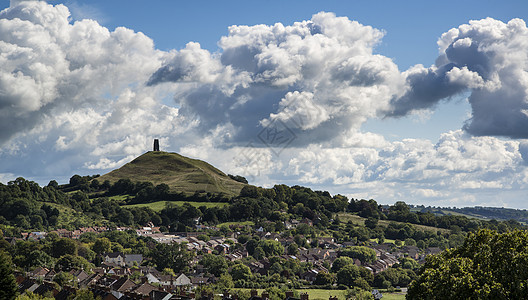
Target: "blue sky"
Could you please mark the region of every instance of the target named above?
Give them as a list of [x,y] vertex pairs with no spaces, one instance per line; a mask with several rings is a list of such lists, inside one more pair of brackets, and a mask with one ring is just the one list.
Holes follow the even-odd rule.
[[[228,173],[244,175],[254,184],[271,187],[275,183],[298,184],[358,198],[373,198],[384,204],[402,200],[416,204],[451,206],[485,205],[527,208],[524,202],[528,182],[527,101],[524,78],[528,71],[526,24],[511,19],[527,20],[527,1],[392,1],[158,1],[114,0],[26,2],[1,0],[0,31],[0,70],[0,114],[4,130],[0,137],[0,181],[6,182],[20,176],[45,184],[53,178],[65,183],[72,174],[104,174],[150,149],[153,137],[162,139],[162,149],[206,160]],[[291,129],[291,143],[271,145],[271,140],[263,140],[263,131],[271,129]]]

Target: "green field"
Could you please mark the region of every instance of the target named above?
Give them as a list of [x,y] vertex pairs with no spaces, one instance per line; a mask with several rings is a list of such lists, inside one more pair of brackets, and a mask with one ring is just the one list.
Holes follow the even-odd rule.
[[[485,220],[489,220],[489,219],[482,216],[479,216],[461,213],[445,209],[434,209],[434,211],[433,213],[438,216],[444,214],[442,215],[446,215],[461,216],[466,217],[470,219]],[[417,208],[411,208],[410,211],[413,212],[418,212],[422,210],[418,208]],[[440,213],[442,214],[434,212],[442,212]]]
[[125,208],[142,207],[148,207],[155,211],[160,211],[170,204],[173,205],[181,206],[185,203],[188,203],[195,207],[197,207],[204,206],[208,208],[213,207],[223,207],[227,205],[229,203],[221,202],[200,202],[180,201],[158,201],[156,202],[139,204],[127,205],[122,206]]
[[218,228],[223,226],[227,226],[228,227],[232,225],[249,226],[253,226],[256,224],[252,221],[245,221],[243,222],[228,222],[222,223],[217,225]]
[[[295,291],[299,293],[308,293],[310,300],[320,299],[324,300],[328,300],[331,296],[336,297],[340,300],[346,300],[345,294],[346,290],[335,290],[313,289],[299,289]],[[383,296],[382,300],[401,300],[405,299],[405,295],[401,293],[390,293],[382,292]],[[265,289],[257,289],[259,296]],[[245,290],[250,291],[250,289],[233,289],[236,290]]]

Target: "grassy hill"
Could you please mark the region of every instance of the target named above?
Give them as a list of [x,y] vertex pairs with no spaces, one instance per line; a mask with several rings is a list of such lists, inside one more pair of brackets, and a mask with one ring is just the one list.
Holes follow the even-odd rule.
[[178,154],[158,151],[150,151],[138,157],[131,162],[118,169],[101,176],[98,180],[101,182],[108,180],[113,183],[121,179],[129,179],[134,182],[151,182],[155,185],[163,183],[168,184],[172,193],[181,192],[188,194],[192,194],[196,192],[224,193],[228,195],[238,195],[240,191],[245,184],[233,180],[221,171],[209,164],[200,160],[188,158]]

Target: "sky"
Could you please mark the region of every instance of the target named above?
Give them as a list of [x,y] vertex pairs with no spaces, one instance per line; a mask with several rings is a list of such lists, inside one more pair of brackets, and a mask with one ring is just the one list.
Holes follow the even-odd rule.
[[404,200],[408,204],[457,207],[480,206],[528,208],[528,39],[528,3],[524,1],[394,1],[145,1],[134,0],[40,1],[0,0],[0,182],[6,183],[21,176],[45,186],[51,179],[65,184],[72,175],[104,174],[151,150],[154,138],[160,139],[160,149],[204,160],[226,172],[244,176],[253,184],[270,188],[276,184],[301,185],[357,199],[373,199],[385,205]]

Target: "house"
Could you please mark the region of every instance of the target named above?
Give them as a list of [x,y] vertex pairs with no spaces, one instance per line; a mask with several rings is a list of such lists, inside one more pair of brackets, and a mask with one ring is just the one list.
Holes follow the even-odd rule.
[[85,279],[79,282],[79,286],[82,288],[86,288],[86,287],[94,285],[102,275],[95,273]]
[[437,254],[443,251],[438,247],[430,247],[426,249],[425,250],[425,254],[428,255],[432,255]]
[[143,262],[143,258],[142,254],[124,254],[120,252],[114,252],[112,253],[107,253],[103,254],[104,262],[106,265],[123,266],[128,266],[130,267],[135,265],[139,265]]
[[129,270],[130,269],[117,267],[111,269],[106,273],[110,275],[114,275],[121,276],[126,275],[130,273]]
[[[178,275],[172,280],[172,284],[170,285],[177,286],[191,285],[191,279],[184,274],[182,273]],[[159,282],[162,284],[164,283]]]
[[112,284],[110,285],[110,289],[115,291],[123,293],[135,287],[137,285],[132,281],[130,280],[126,277],[122,277],[116,281]]
[[230,246],[227,244],[219,244],[213,248],[221,254],[225,254],[229,253]]
[[148,297],[151,292],[156,290],[160,290],[155,286],[150,284],[151,283],[146,282],[144,283],[139,285],[133,289],[132,289],[131,293],[133,294],[141,297],[144,298]]
[[50,270],[46,268],[41,267],[37,267],[37,268],[29,273],[30,277],[33,278],[39,278],[43,279]]
[[192,277],[191,280],[192,286],[196,287],[200,287],[209,283],[209,278],[205,277]]
[[77,280],[77,282],[83,281],[84,280],[90,276],[82,270],[77,270],[73,269],[68,273],[74,276]]
[[115,296],[114,293],[108,291],[96,289],[90,289],[90,290],[93,294],[94,298],[104,300],[118,300],[117,293]]
[[109,253],[103,254],[103,256],[105,264],[111,265],[124,266],[125,264],[125,255],[119,252],[112,252],[114,253]]
[[143,257],[142,254],[125,254],[125,265],[131,267],[135,265],[139,266],[142,262],[143,261]]
[[402,251],[408,255],[409,257],[414,259],[417,260],[420,258],[420,250],[418,247],[414,246],[404,246],[403,248],[402,246]]
[[155,290],[154,290],[149,294],[149,298],[152,300],[168,300],[172,299],[173,295],[173,294],[167,292]]
[[27,239],[30,240],[35,240],[37,241],[45,238],[47,234],[46,232],[32,232],[28,234]]
[[160,284],[160,279],[156,276],[151,273],[147,273],[144,277],[145,278],[147,282],[152,283]]
[[374,275],[387,269],[390,266],[383,260],[377,260],[377,261],[371,264],[367,265],[367,267],[366,268],[370,270]]
[[318,274],[320,272],[314,269],[311,269],[306,272],[301,274],[300,277],[300,279],[308,281],[311,283],[313,283],[316,279],[316,278]]

